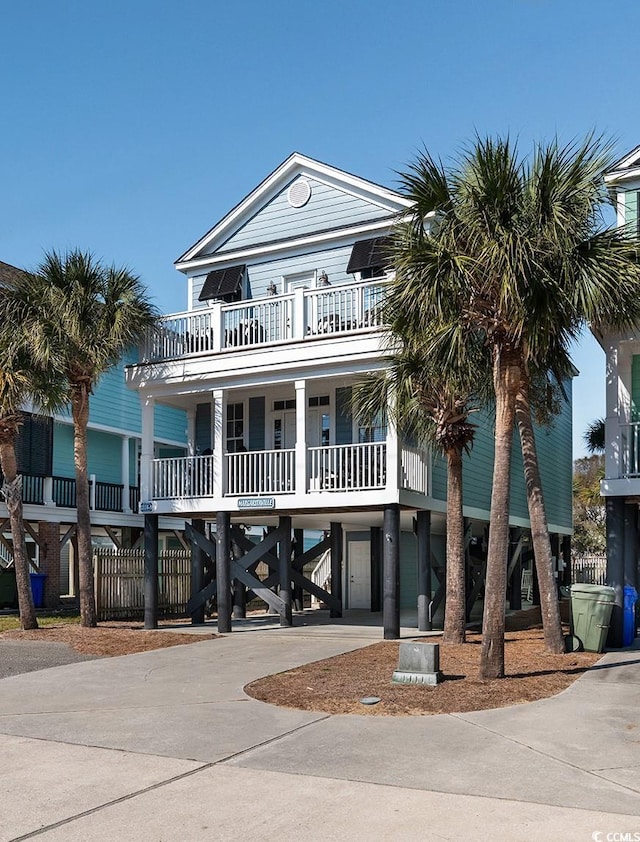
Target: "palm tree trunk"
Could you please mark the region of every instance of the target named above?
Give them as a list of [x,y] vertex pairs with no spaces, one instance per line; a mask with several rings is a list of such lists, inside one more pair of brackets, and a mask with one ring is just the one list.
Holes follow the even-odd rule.
[[465,642],[466,605],[465,600],[465,563],[462,470],[462,453],[457,449],[447,450],[447,512],[446,535],[446,590],[444,628],[442,644],[457,644]]
[[491,503],[485,596],[479,678],[485,680],[504,677],[504,651],[505,607],[509,530],[509,512],[511,457],[515,418],[515,403],[520,380],[520,359],[518,353],[496,347],[494,354],[494,386],[496,402],[494,468]]
[[2,490],[8,510],[13,542],[13,551],[21,628],[26,630],[38,628],[29,574],[29,563],[27,551],[23,515],[22,492],[22,477],[17,474],[17,466],[14,442],[3,441],[0,445],[0,463],[4,479]]
[[562,654],[565,650],[557,593],[556,582],[553,572],[551,549],[534,433],[529,398],[529,378],[523,373],[516,401],[516,418],[521,441],[528,506],[540,599],[545,645],[548,650],[555,654]]
[[81,625],[87,627],[94,627],[98,624],[95,601],[89,497],[89,489],[87,459],[87,429],[89,414],[89,384],[74,389],[71,403],[74,428],[74,457],[76,477],[76,495],[79,585]]

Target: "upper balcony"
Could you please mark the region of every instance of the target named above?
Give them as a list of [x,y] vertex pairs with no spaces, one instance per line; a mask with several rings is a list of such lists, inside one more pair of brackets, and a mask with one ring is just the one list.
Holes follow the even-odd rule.
[[229,304],[217,302],[207,308],[163,317],[143,348],[141,362],[157,362],[239,351],[272,345],[343,336],[356,332],[381,330],[382,324],[382,305],[387,278],[381,278],[313,289],[300,288],[286,294],[258,299],[251,299]]

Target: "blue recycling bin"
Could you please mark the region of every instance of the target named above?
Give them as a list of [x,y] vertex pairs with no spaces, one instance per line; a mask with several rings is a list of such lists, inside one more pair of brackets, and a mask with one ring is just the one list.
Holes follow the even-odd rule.
[[44,593],[46,574],[36,573],[30,573],[30,577],[31,587],[34,605],[35,608],[42,608],[44,605]]
[[638,594],[635,588],[631,586],[625,586],[623,593],[624,597],[623,614],[623,646],[631,646],[636,636],[636,625],[635,606],[638,599]]

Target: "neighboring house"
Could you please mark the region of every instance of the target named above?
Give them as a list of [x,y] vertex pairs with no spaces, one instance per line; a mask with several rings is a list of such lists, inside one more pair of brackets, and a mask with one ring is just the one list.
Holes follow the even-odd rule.
[[[622,631],[623,587],[628,584],[637,588],[640,582],[639,573],[640,544],[638,537],[638,502],[640,498],[640,328],[633,328],[623,333],[594,333],[606,354],[606,371],[605,478],[601,484],[601,492],[606,500],[607,522],[607,582],[616,588],[617,594],[608,645],[622,645]],[[605,175],[605,183],[617,198],[617,221],[620,226],[626,226],[636,234],[640,229],[640,145],[615,164]]]
[[[76,496],[73,451],[73,428],[69,412],[53,417],[35,415],[25,406],[24,420],[16,445],[19,472],[23,475],[24,517],[30,554],[47,575],[45,594],[47,608],[56,605],[60,595],[74,594],[74,527],[76,523]],[[101,378],[91,399],[88,433],[88,463],[91,480],[90,494],[92,533],[96,544],[131,546],[137,542],[142,532],[143,518],[138,513],[139,491],[138,473],[141,433],[141,412],[138,397],[125,387],[124,365],[137,360],[137,352],[133,352]],[[183,454],[186,446],[186,426],[184,412],[160,405],[156,411],[154,450],[159,456]],[[0,564],[11,560],[11,538],[5,503],[0,499]],[[174,545],[179,539],[172,532],[183,527],[183,523],[172,520],[163,523],[163,541]],[[0,262],[0,283],[20,275],[21,269]]]
[[[143,407],[141,501],[151,527],[158,514],[194,519],[201,533],[206,522],[217,521],[218,544],[238,539],[237,524],[280,529],[280,565],[292,530],[316,530],[330,535],[317,552],[331,545],[333,612],[337,616],[343,607],[385,611],[385,635],[401,608],[435,611],[442,604],[446,483],[445,463],[379,422],[360,427],[349,406],[352,387],[364,373],[383,369],[384,337],[380,305],[389,275],[384,246],[396,219],[409,205],[400,194],[295,152],[175,262],[187,278],[187,311],[165,317],[139,365],[128,369],[128,384],[139,391]],[[480,416],[473,456],[464,462],[470,606],[482,591],[493,460],[493,431],[490,416]],[[568,558],[571,524],[571,407],[567,404],[552,430],[537,435],[555,556]],[[519,443],[514,446],[512,525],[513,604],[520,603],[521,566],[531,543]],[[188,414],[189,456],[154,458],[158,407],[181,409]],[[314,585],[327,590],[328,567]],[[215,555],[212,544],[198,543]],[[283,582],[274,571],[271,583]],[[276,570],[275,548],[270,561]]]

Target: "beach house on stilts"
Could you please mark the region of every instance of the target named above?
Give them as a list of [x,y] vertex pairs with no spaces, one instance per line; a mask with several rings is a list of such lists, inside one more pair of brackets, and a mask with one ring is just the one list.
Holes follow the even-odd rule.
[[[164,317],[143,350],[140,363],[128,368],[127,385],[139,391],[143,417],[140,468],[140,511],[144,513],[147,537],[147,625],[155,623],[153,583],[158,570],[154,536],[159,515],[190,520],[187,532],[193,547],[191,617],[201,623],[206,602],[216,596],[220,630],[230,631],[232,614],[241,616],[246,598],[259,596],[289,625],[305,591],[325,603],[334,618],[350,607],[382,612],[385,638],[399,636],[401,609],[412,609],[420,627],[426,629],[442,606],[444,575],[445,468],[427,449],[401,439],[383,418],[363,426],[351,412],[351,389],[362,376],[384,366],[384,329],[381,306],[390,272],[384,245],[407,201],[396,192],[295,152],[178,259],[175,267],[187,277],[187,310]],[[465,466],[469,610],[482,593],[492,467],[492,423],[488,415],[480,420],[476,446]],[[567,405],[551,430],[539,433],[539,447],[557,563],[567,556],[571,524],[571,412]],[[511,567],[512,602],[520,600],[522,572],[532,565],[519,447],[514,448]],[[161,404],[187,411],[188,455],[159,458],[154,452],[154,408]],[[313,579],[304,572],[312,558],[325,561]],[[246,534],[247,527],[260,527],[259,542]],[[266,563],[269,575],[257,578],[256,565]],[[304,535],[320,536],[310,549]]]

